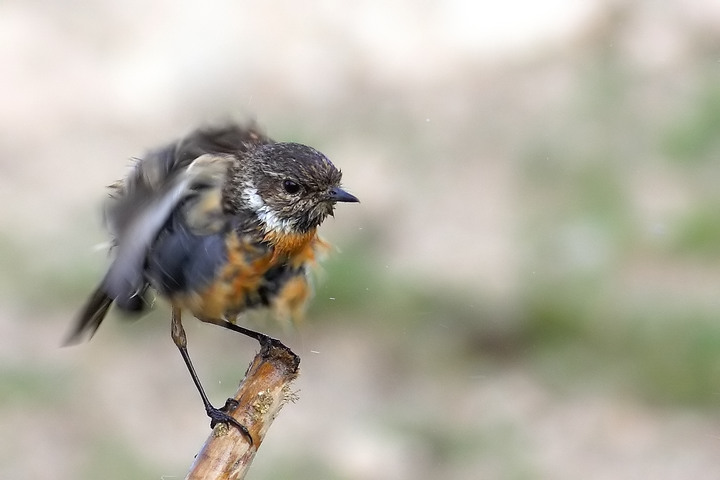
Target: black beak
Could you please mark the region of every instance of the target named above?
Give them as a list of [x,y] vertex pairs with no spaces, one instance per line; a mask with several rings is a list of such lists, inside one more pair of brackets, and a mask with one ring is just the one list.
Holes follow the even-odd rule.
[[359,202],[359,199],[353,195],[338,187],[335,187],[330,190],[329,195],[330,200],[334,202]]

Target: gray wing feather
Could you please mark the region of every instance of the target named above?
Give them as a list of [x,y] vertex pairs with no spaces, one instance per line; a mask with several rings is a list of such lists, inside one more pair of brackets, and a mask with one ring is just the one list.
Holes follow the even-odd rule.
[[135,296],[142,296],[149,283],[145,273],[148,255],[159,235],[175,215],[180,215],[187,227],[196,235],[210,235],[223,225],[225,217],[222,207],[223,186],[233,162],[238,162],[246,152],[258,145],[273,142],[253,125],[228,124],[221,126],[198,129],[176,142],[150,152],[144,159],[137,160],[132,170],[124,180],[112,185],[110,198],[105,207],[105,222],[113,237],[115,258],[101,284],[92,295],[81,312],[69,337],[69,341],[78,341],[85,335],[91,336],[100,324],[114,301],[124,310],[140,311],[142,302]]
[[124,303],[141,291],[145,282],[143,273],[144,265],[148,250],[162,228],[166,224],[172,213],[188,194],[192,178],[188,175],[182,175],[164,189],[146,198],[141,202],[134,202],[134,214],[129,220],[122,223],[122,229],[116,232],[116,257],[109,269],[103,283],[107,293],[111,298],[115,298],[119,304]]
[[[103,282],[103,288],[121,306],[142,290],[146,282],[143,271],[149,248],[173,213],[186,199],[198,193],[198,189],[210,190],[210,195],[220,196],[234,155],[240,155],[255,145],[273,142],[252,126],[246,127],[231,124],[221,127],[199,129],[179,141],[152,152],[142,160],[136,162],[133,169],[124,181],[112,186],[113,191],[105,211],[106,224],[114,239],[116,257]],[[191,228],[207,233],[208,225],[203,224],[203,219],[216,219],[221,212],[204,211],[201,216],[188,218]]]
[[[133,192],[133,197],[128,200],[132,207],[132,215],[122,219],[122,229],[116,232],[116,257],[104,280],[104,286],[109,296],[116,299],[120,305],[129,300],[143,289],[146,282],[144,271],[148,252],[160,232],[180,205],[191,199],[204,195],[213,195],[219,199],[232,160],[230,156],[207,154],[196,159],[183,171],[176,174],[160,188]],[[215,218],[221,216],[221,201],[213,202],[214,210],[204,209],[202,217]],[[206,235],[211,225],[203,225]],[[116,214],[124,213],[117,206]],[[223,228],[220,223],[217,228]]]

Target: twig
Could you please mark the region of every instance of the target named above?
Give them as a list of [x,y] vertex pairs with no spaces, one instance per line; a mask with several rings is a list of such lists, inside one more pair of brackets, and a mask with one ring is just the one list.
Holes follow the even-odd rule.
[[297,376],[300,359],[288,347],[277,341],[263,345],[251,364],[233,399],[228,400],[228,405],[235,403],[237,407],[230,411],[233,417],[246,427],[252,438],[252,442],[237,428],[223,424],[216,425],[194,462],[185,480],[238,480],[244,478],[259,447],[272,422],[284,404],[295,399],[294,394],[290,389],[290,384]]

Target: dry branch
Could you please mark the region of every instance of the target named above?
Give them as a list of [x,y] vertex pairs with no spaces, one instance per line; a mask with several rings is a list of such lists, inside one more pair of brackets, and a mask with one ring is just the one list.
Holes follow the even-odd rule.
[[252,442],[236,428],[225,424],[216,425],[194,462],[185,480],[236,480],[244,478],[257,450],[261,444],[269,427],[283,405],[294,397],[289,384],[297,377],[300,358],[278,340],[263,346],[252,362],[234,397],[237,407],[229,411],[233,417],[246,427],[252,438]]

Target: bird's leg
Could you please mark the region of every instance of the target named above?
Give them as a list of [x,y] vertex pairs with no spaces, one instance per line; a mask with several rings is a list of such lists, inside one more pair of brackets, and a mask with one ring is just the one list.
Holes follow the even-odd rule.
[[256,340],[260,343],[261,347],[269,347],[273,346],[286,348],[279,340],[262,333],[251,330],[235,324],[223,319],[207,318],[199,318],[201,321],[222,327],[247,336]]
[[203,388],[189,356],[187,348],[187,338],[181,320],[181,312],[179,308],[172,306],[172,312],[171,333],[173,341],[179,350],[182,357],[189,371],[193,381],[199,392],[206,410],[207,415],[211,418],[211,429],[218,423],[222,423],[231,424],[239,429],[242,434],[246,437],[252,446],[253,440],[247,428],[232,417],[226,411],[237,406],[237,402],[230,398],[226,403],[225,406],[219,409],[213,406],[210,402]]

